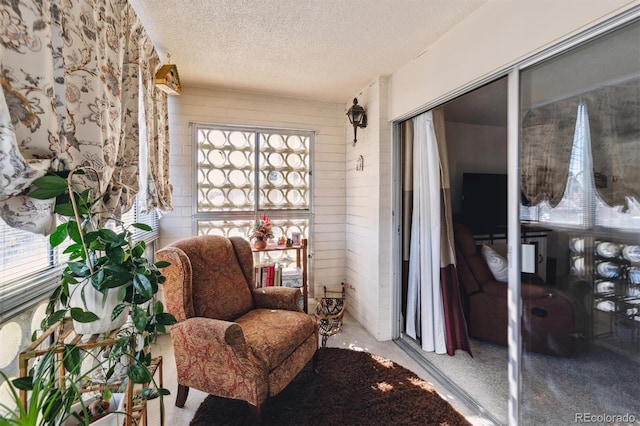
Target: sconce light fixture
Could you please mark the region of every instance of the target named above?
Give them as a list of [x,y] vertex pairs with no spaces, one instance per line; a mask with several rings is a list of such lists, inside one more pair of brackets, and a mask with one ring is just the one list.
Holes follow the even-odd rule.
[[179,95],[182,91],[182,86],[179,77],[178,73],[177,66],[173,64],[165,64],[167,65],[162,65],[155,75],[155,83],[156,87],[165,92],[171,95]]
[[353,99],[353,104],[346,113],[350,121],[354,128],[354,135],[353,146],[355,146],[357,139],[357,127],[365,128],[367,124],[367,117],[366,112],[362,106],[358,105],[357,97]]

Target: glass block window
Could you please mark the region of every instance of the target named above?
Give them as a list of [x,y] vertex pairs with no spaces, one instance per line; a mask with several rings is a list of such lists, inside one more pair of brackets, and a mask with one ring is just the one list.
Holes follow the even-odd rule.
[[264,133],[260,139],[259,152],[259,206],[260,210],[279,209],[293,210],[309,208],[309,135],[289,135]]
[[275,238],[297,232],[308,238],[311,212],[311,184],[310,155],[314,132],[295,130],[281,130],[194,124],[194,140],[196,148],[196,206],[194,214],[195,226],[197,235],[210,234],[247,237],[255,219],[265,213],[272,220]]
[[[227,237],[231,237],[238,236],[246,238],[250,231],[253,225],[253,219],[245,220],[204,220],[198,221],[198,235],[219,235]],[[276,238],[282,235],[288,236],[293,232],[298,232],[305,237],[309,235],[308,227],[309,220],[305,218],[299,218],[297,219],[272,219],[273,231]],[[286,267],[294,267],[296,264],[295,251],[273,251],[260,253],[260,262],[271,263],[279,263]]]

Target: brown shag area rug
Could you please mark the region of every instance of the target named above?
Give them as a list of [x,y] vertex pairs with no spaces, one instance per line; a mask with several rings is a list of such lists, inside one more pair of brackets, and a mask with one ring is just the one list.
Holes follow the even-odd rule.
[[[389,360],[369,353],[337,348],[321,348],[318,363],[319,375],[314,375],[310,363],[303,370],[281,393],[269,399],[263,413],[262,425],[386,425],[471,425],[467,420],[446,401],[426,382],[407,369]],[[202,403],[191,422],[191,426],[236,425],[257,425],[251,418],[247,404],[242,401],[226,399],[210,395]]]

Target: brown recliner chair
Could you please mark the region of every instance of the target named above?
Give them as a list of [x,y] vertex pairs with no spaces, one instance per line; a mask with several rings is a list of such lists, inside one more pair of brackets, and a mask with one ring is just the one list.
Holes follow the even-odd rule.
[[[467,227],[461,224],[455,224],[454,229],[458,275],[463,294],[463,303],[467,320],[469,333],[471,337],[504,345],[508,344],[507,330],[508,326],[508,284],[495,279],[474,239],[473,235]],[[563,356],[569,356],[573,353],[576,336],[575,315],[572,301],[555,287],[547,285],[538,275],[523,273],[521,281],[522,315],[522,337],[524,349],[533,352]]]
[[276,287],[253,289],[253,256],[248,240],[236,237],[229,238],[208,235],[182,239],[158,251],[156,259],[172,263],[162,270],[167,279],[162,288],[167,310],[176,317],[177,323],[170,329],[175,355],[178,385],[176,406],[183,407],[190,387],[218,396],[248,401],[253,417],[260,420],[263,405],[269,396],[274,396],[284,389],[312,358],[315,363],[318,346],[318,331],[315,321],[298,307],[301,293],[298,288]]

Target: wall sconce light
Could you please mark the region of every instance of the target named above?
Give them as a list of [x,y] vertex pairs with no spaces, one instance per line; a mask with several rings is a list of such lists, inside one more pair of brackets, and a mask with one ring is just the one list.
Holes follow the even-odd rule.
[[358,105],[358,101],[355,97],[353,100],[353,105],[349,109],[346,114],[354,128],[354,135],[353,146],[355,146],[357,139],[357,127],[365,128],[367,124],[367,117],[366,112],[362,106]]

